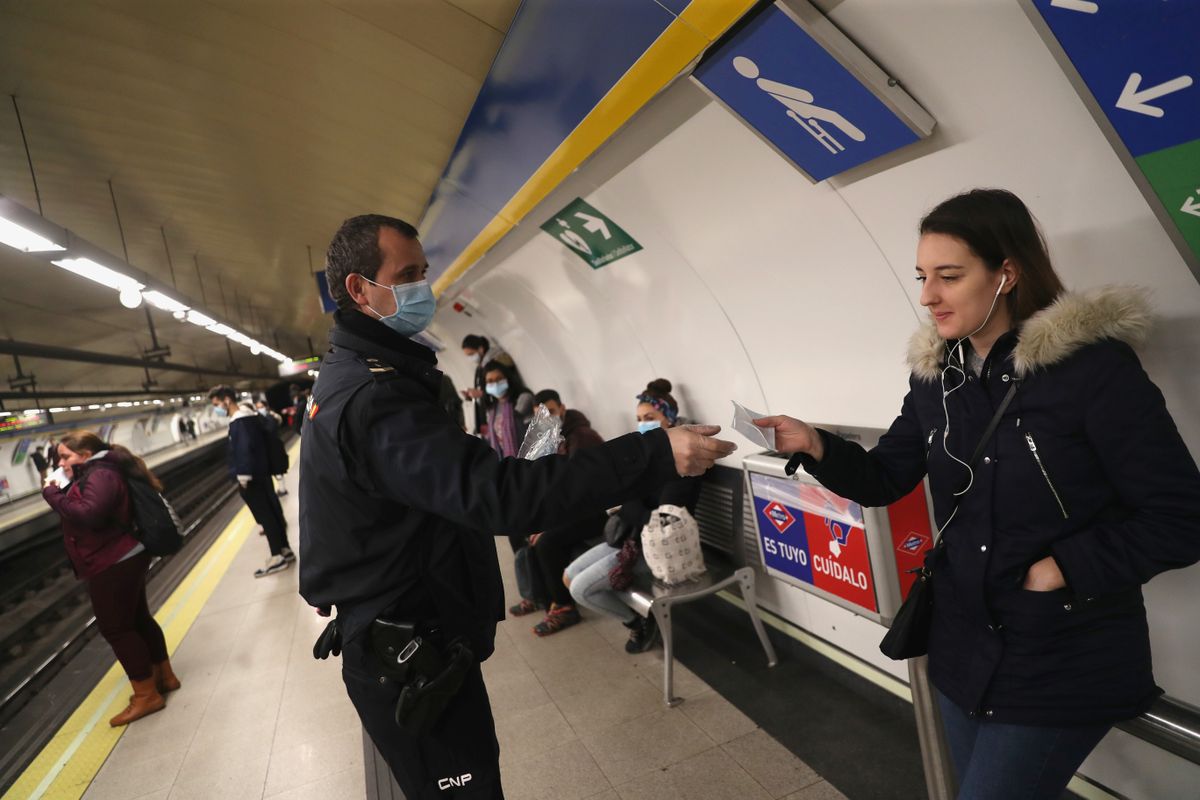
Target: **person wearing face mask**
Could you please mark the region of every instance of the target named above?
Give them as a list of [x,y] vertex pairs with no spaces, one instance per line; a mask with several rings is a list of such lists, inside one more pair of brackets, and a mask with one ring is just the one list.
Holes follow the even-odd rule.
[[[641,532],[654,510],[663,505],[682,506],[693,512],[699,499],[702,483],[699,477],[686,476],[664,484],[652,491],[634,495],[624,500],[604,529],[605,542],[596,545],[567,566],[564,577],[574,601],[590,610],[616,617],[631,631],[625,647],[627,653],[633,654],[648,651],[661,640],[653,614],[644,618],[625,603],[613,583],[627,583],[635,575],[647,578],[651,573],[640,553]],[[644,391],[637,396],[636,417],[638,434],[649,435],[676,427],[679,417],[679,405],[671,393],[672,383],[661,378],[650,382]]]
[[123,446],[106,444],[95,432],[80,430],[65,434],[56,444],[57,468],[46,480],[43,497],[61,519],[65,548],[77,578],[86,582],[98,629],[109,644],[134,688],[127,707],[109,722],[115,728],[165,708],[164,694],[182,687],[170,664],[164,634],[149,609],[144,585],[152,557],[132,532],[133,517],[128,477],[136,474],[159,492],[163,486],[141,459]]
[[[215,415],[222,418],[229,418],[227,456],[228,468],[231,478],[237,481],[240,493],[256,522],[262,527],[270,548],[270,554],[265,565],[254,572],[255,578],[261,578],[289,568],[296,558],[288,540],[286,519],[272,479],[270,447],[279,445],[276,432],[269,429],[269,423],[250,402],[239,402],[237,391],[228,386],[221,385],[210,390],[208,396]],[[267,437],[277,437],[273,444]]]
[[[527,553],[528,567],[533,574],[527,582],[538,587],[546,594],[547,612],[543,620],[533,626],[533,633],[541,638],[581,622],[581,616],[563,580],[565,569],[573,559],[573,552],[587,541],[602,536],[606,515],[601,511],[572,522],[530,535]],[[603,439],[591,426],[589,419],[579,410],[565,407],[557,390],[545,389],[535,395],[535,402],[562,421],[560,454],[571,456],[585,449],[603,444]],[[536,605],[528,599],[523,599],[521,605],[509,609],[514,616],[535,611]]]
[[322,614],[337,613],[314,646],[315,657],[341,654],[343,680],[364,726],[409,800],[501,798],[497,739],[480,665],[493,651],[496,626],[505,611],[494,531],[528,534],[607,508],[627,496],[641,494],[682,475],[699,475],[734,447],[711,437],[719,428],[696,426],[622,437],[567,458],[553,454],[533,461],[498,456],[488,444],[460,429],[437,400],[442,377],[434,351],[409,337],[429,326],[437,306],[425,276],[428,266],[415,229],[406,222],[379,214],[346,219],[327,248],[326,272],[337,311],[304,426],[299,490],[301,538],[300,594]]
[[1116,722],[1139,716],[1161,692],[1154,680],[1141,586],[1162,571],[1188,566],[1200,559],[1200,474],[1157,389],[1143,370],[1133,349],[1150,330],[1150,311],[1142,293],[1128,287],[1105,287],[1077,295],[1065,291],[1051,264],[1038,227],[1020,198],[1004,190],[977,189],[939,203],[920,223],[915,272],[930,319],[909,342],[911,377],[899,416],[872,451],[785,415],[754,421],[774,429],[777,450],[794,454],[787,470],[804,469],[832,491],[866,506],[884,506],[906,496],[927,475],[940,539],[925,558],[933,597],[927,661],[958,782],[960,800],[1058,798],[1084,758]]
[[487,428],[486,413],[493,401],[486,389],[486,368],[489,363],[495,362],[510,370],[509,374],[520,380],[520,375],[511,356],[498,345],[493,345],[486,337],[475,334],[469,334],[462,340],[462,351],[475,367],[473,388],[462,390],[463,399],[472,400],[475,408],[475,433],[486,436]]

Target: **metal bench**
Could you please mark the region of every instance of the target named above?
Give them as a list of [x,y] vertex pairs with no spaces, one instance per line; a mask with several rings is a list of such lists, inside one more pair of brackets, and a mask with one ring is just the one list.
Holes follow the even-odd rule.
[[757,610],[755,587],[755,571],[750,567],[735,568],[709,565],[706,573],[698,579],[674,586],[668,586],[657,581],[640,580],[628,591],[619,593],[623,600],[644,618],[653,614],[662,636],[664,651],[664,702],[670,708],[682,703],[682,698],[673,697],[673,650],[671,610],[674,605],[706,597],[734,584],[738,584],[746,609],[766,655],[768,667],[774,667],[777,663],[776,653],[766,634]]

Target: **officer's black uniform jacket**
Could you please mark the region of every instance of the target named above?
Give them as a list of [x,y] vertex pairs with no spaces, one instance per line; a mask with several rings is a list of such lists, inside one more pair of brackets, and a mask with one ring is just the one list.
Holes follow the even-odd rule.
[[[1141,714],[1160,692],[1154,682],[1141,585],[1162,571],[1192,564],[1200,557],[1200,475],[1166,408],[1128,343],[1144,337],[1150,314],[1137,293],[1109,288],[1086,295],[1067,295],[994,343],[981,372],[945,398],[951,432],[946,440],[941,377],[948,351],[957,365],[957,348],[939,339],[931,326],[914,338],[909,358],[913,373],[900,415],[871,452],[824,431],[825,454],[820,464],[805,456],[795,459],[830,489],[870,507],[888,504],[905,495],[927,474],[939,526],[955,515],[944,533],[945,550],[933,562],[934,616],[928,657],[932,683],[966,711],[997,722],[1061,726],[1112,722]],[[974,469],[974,484],[960,499],[953,495],[967,484],[967,469],[946,453],[967,461],[1013,380],[1021,381],[1014,399]],[[1021,584],[1030,565],[1052,554],[1066,578],[1067,588],[1048,592],[1025,591]],[[949,370],[946,388],[960,384],[962,373]]]
[[623,499],[678,477],[666,433],[630,434],[568,457],[548,456],[535,461],[499,460],[487,443],[464,433],[437,402],[441,378],[433,352],[357,312],[338,312],[309,409],[302,441],[300,483],[301,594],[310,605],[337,608],[347,641],[362,633],[372,619],[384,612],[422,622],[437,621],[448,636],[466,635],[480,660],[492,653],[496,622],[503,617],[503,597],[493,535],[535,532],[620,503]]

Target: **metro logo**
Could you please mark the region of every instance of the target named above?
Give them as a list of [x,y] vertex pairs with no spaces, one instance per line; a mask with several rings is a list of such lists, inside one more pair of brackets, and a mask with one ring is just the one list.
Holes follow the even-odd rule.
[[913,554],[920,552],[924,543],[927,541],[927,537],[915,532],[910,532],[900,543],[897,547],[897,551]]
[[787,530],[795,522],[795,518],[786,507],[776,501],[772,501],[767,504],[763,510],[764,515],[781,534]]

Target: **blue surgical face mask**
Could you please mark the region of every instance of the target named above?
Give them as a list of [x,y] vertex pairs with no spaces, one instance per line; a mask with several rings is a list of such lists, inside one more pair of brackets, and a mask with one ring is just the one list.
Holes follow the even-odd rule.
[[491,396],[498,399],[505,395],[507,393],[509,386],[507,380],[502,380],[500,381],[486,384],[486,392]]
[[378,320],[403,336],[411,336],[422,331],[430,324],[436,310],[436,301],[428,281],[424,280],[410,283],[387,286],[363,277],[364,280],[374,285],[390,289],[393,294],[397,310],[393,314],[385,316],[368,305],[367,308],[378,315]]
[[644,434],[650,431],[661,428],[661,422],[656,420],[645,420],[638,423],[637,428],[638,432]]
[[214,415],[218,417],[224,417],[228,416],[228,410],[223,406],[214,406],[213,411]]

